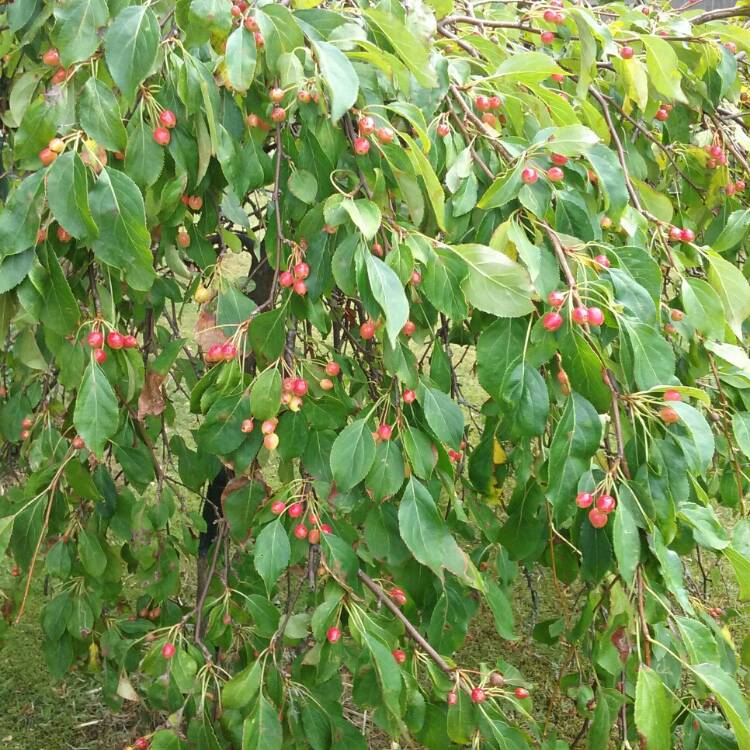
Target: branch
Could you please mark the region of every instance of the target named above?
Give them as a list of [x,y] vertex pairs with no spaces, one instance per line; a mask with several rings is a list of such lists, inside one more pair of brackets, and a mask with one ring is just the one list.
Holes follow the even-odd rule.
[[750,7],[730,7],[732,8],[717,9],[706,12],[691,20],[694,25],[700,25],[715,20],[734,17],[745,17],[750,16]]

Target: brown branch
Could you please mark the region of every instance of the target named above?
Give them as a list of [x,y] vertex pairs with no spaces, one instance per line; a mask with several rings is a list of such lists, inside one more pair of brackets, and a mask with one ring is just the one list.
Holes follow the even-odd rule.
[[645,614],[643,586],[643,573],[642,566],[639,565],[637,571],[638,605],[638,614],[644,638],[644,660],[647,666],[651,666],[651,660],[650,641],[651,639]]
[[494,137],[489,131],[489,127],[477,117],[465,101],[458,88],[455,84],[451,84],[450,89],[451,94],[455,98],[468,120],[478,127],[481,132],[489,136],[489,141],[502,156],[507,161],[513,161],[513,157]]
[[745,17],[750,16],[750,7],[730,7],[732,8],[717,9],[706,12],[691,20],[694,25],[700,25],[715,20],[734,17]]
[[[737,147],[730,138],[725,138],[724,141],[727,147],[736,159],[744,168],[746,175],[750,175],[750,165]],[[723,130],[721,122],[717,116],[712,113],[708,113],[709,118],[719,130]]]
[[469,135],[460,118],[459,118],[452,109],[449,114],[465,138],[471,155],[473,159],[482,170],[490,179],[494,180],[495,175],[474,148],[472,144],[472,139]]
[[203,586],[199,594],[194,611],[196,616],[195,625],[195,641],[201,649],[208,663],[213,661],[212,656],[202,639],[202,612],[211,582],[214,576],[221,547],[221,543],[226,532],[226,524],[223,523],[220,527],[215,540],[215,548],[211,563]]

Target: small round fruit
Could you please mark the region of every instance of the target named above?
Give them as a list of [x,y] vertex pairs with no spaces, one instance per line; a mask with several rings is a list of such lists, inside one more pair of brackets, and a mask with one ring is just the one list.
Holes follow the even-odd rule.
[[563,304],[565,300],[565,293],[559,290],[555,290],[550,292],[547,296],[547,300],[549,304],[555,307],[559,307]]
[[337,627],[333,626],[328,629],[326,635],[328,642],[332,644],[338,642],[341,637],[341,630]]
[[736,54],[737,50],[737,47],[735,43],[731,41],[728,41],[724,43],[724,47],[732,54]]
[[325,370],[326,374],[332,377],[336,377],[340,374],[341,368],[337,361],[329,361],[326,365]]
[[278,87],[273,87],[269,92],[269,97],[273,103],[277,103],[281,102],[284,97],[284,90]]
[[365,136],[371,135],[376,129],[376,125],[375,121],[372,117],[368,116],[364,116],[359,119],[358,124],[358,128],[360,135]]
[[177,243],[180,247],[185,248],[189,247],[191,243],[191,238],[187,231],[183,230],[178,230],[176,237]]
[[408,404],[412,404],[416,399],[416,391],[409,389],[404,389],[402,396],[404,403]]
[[44,166],[47,166],[53,162],[54,162],[57,157],[57,153],[50,149],[46,147],[39,152],[39,158]]
[[308,390],[308,386],[307,381],[301,378],[297,378],[294,382],[292,390],[294,394],[301,397],[307,394]]
[[375,334],[375,324],[371,321],[367,321],[361,325],[359,331],[361,338],[365,340],[368,340],[373,338]]
[[676,410],[671,407],[664,406],[666,407],[662,407],[659,413],[662,420],[665,424],[673,424],[679,420],[679,415]]
[[175,127],[177,123],[176,117],[173,111],[168,109],[165,109],[160,112],[159,116],[159,120],[162,125],[167,128],[171,129]]
[[30,429],[33,425],[33,421],[30,417],[26,417],[22,420],[21,425],[23,429]]
[[286,110],[281,107],[274,107],[272,111],[270,116],[272,121],[278,123],[283,122],[286,118]]
[[403,650],[399,649],[395,649],[392,653],[394,660],[399,664],[405,663],[406,659],[406,654]]
[[402,588],[394,587],[389,592],[389,596],[393,602],[399,606],[403,606],[407,603],[407,598],[405,593]]
[[20,434],[20,438],[25,441],[26,440],[30,437],[30,431],[28,430],[22,430]]
[[37,244],[40,244],[46,241],[48,232],[46,228],[43,227],[38,230],[36,240]]
[[578,508],[585,509],[591,507],[594,499],[593,494],[589,492],[580,492],[577,494],[575,502]]
[[559,167],[551,167],[547,172],[547,178],[552,182],[561,182],[564,178],[564,174],[563,170]]
[[552,332],[557,330],[563,325],[563,317],[557,312],[547,312],[542,319],[542,326],[548,331]]
[[587,308],[583,307],[574,307],[572,314],[572,318],[575,323],[579,325],[582,325],[588,322],[588,312]]
[[304,513],[304,508],[303,504],[299,502],[296,502],[289,506],[289,513],[290,517],[294,518],[298,518]]
[[96,349],[94,352],[94,358],[98,364],[102,364],[107,360],[107,355],[104,349]]
[[297,98],[300,103],[305,104],[309,103],[311,100],[311,95],[309,91],[305,89],[300,89],[297,94]]
[[293,533],[296,538],[301,540],[306,538],[308,534],[308,529],[304,524],[300,523],[295,526],[293,530]]
[[589,512],[588,517],[591,524],[594,528],[600,529],[607,525],[608,519],[608,514],[602,511],[597,508],[592,508]]
[[540,39],[542,43],[546,45],[550,44],[554,41],[555,37],[554,32],[550,31],[545,31],[540,34]]
[[371,252],[375,255],[382,258],[384,254],[382,245],[378,242],[374,242],[371,247]]
[[319,387],[325,391],[329,391],[333,389],[334,385],[333,381],[328,378],[324,378],[319,381]]
[[365,155],[369,152],[370,148],[370,143],[368,139],[363,137],[358,137],[354,139],[353,146],[354,150],[357,155]]
[[685,228],[681,230],[680,239],[682,242],[689,243],[695,241],[695,235],[693,231],[689,228]]
[[596,498],[596,508],[605,513],[610,513],[615,510],[616,506],[616,500],[612,495],[608,494],[603,494]]
[[80,450],[85,448],[85,442],[81,436],[75,436],[71,442],[72,447],[76,450]]
[[328,524],[327,523],[323,523],[320,528],[321,532],[325,534],[331,534],[333,531],[332,527]]
[[124,338],[119,332],[115,331],[110,331],[107,336],[107,343],[108,347],[114,350],[118,350],[123,348],[124,344]]
[[393,429],[391,425],[385,424],[380,424],[377,430],[377,433],[380,440],[387,441],[391,439]]
[[87,342],[90,347],[96,349],[100,349],[104,344],[104,335],[99,329],[90,331],[87,337]]
[[490,102],[488,97],[484,95],[478,95],[475,100],[475,105],[478,110],[482,112],[487,112],[490,108]]
[[523,183],[528,184],[533,184],[537,181],[539,176],[537,170],[531,167],[526,167],[521,174],[521,179]]
[[715,169],[717,166],[717,160],[712,158],[711,158],[707,161],[706,165],[708,169]]
[[440,122],[437,126],[436,131],[438,135],[444,138],[451,134],[451,129],[447,122]]
[[168,660],[170,659],[175,655],[176,651],[174,644],[169,642],[164,644],[162,648],[161,653],[164,658]]
[[300,296],[305,296],[307,292],[307,287],[305,282],[301,279],[294,280],[293,289],[294,293]]
[[60,84],[66,80],[68,74],[65,69],[61,67],[56,70],[51,79],[52,84],[56,85]]
[[246,117],[246,122],[249,128],[254,128],[259,126],[260,118],[256,114],[252,113]]
[[608,230],[612,227],[613,223],[611,218],[605,215],[601,217],[600,221],[600,225],[602,229]]
[[266,435],[271,434],[275,432],[278,420],[274,418],[272,419],[268,419],[263,421],[261,426],[261,430],[262,434]]
[[281,515],[284,511],[286,507],[284,501],[278,500],[272,503],[270,508],[272,513],[276,515]]
[[734,183],[730,183],[725,186],[724,191],[726,195],[730,197],[734,195],[736,191],[736,188]]
[[588,311],[588,323],[593,326],[601,326],[604,321],[604,313],[600,308],[596,307],[589,307],[587,313]]
[[471,690],[470,696],[471,700],[475,703],[483,703],[486,699],[486,695],[484,690],[480,687],[476,687]]
[[165,146],[169,144],[171,140],[171,135],[168,129],[164,127],[157,127],[153,132],[153,138],[156,143],[162,146]]
[[221,349],[222,357],[226,361],[231,361],[236,357],[238,352],[237,348],[232,342],[227,342],[222,345]]
[[272,433],[264,436],[263,443],[265,448],[269,451],[275,451],[279,444],[279,437],[276,433]]
[[610,268],[611,264],[610,260],[607,256],[603,254],[595,255],[594,261],[597,265],[603,268]]
[[218,362],[222,360],[222,345],[217,343],[210,346],[207,352],[205,357],[207,362],[213,363]]
[[149,746],[150,746],[150,742],[147,738],[143,737],[138,737],[134,743],[135,750],[148,750]]
[[629,46],[623,46],[620,51],[620,55],[622,59],[629,59],[633,58],[634,54],[634,49]]
[[260,31],[254,31],[254,37],[257,49],[263,49],[265,46],[265,41],[263,36]]
[[407,336],[412,336],[416,330],[416,325],[412,320],[407,320],[407,321],[402,328],[402,333]]
[[670,389],[665,392],[663,397],[665,401],[680,402],[682,399],[681,393],[676,390]]
[[282,287],[288,288],[293,286],[295,281],[293,274],[288,270],[282,272],[279,277],[279,282]]
[[203,198],[197,195],[193,195],[188,197],[188,207],[193,211],[200,211],[203,205]]
[[661,108],[656,111],[655,117],[657,120],[663,122],[667,120],[669,116],[669,112],[663,108]]
[[61,242],[65,243],[70,241],[72,237],[62,226],[57,226],[56,233],[57,239]]
[[58,154],[62,153],[65,147],[64,141],[59,138],[52,138],[48,144],[48,148],[52,151]]
[[136,337],[132,334],[128,334],[123,337],[123,348],[128,349],[134,349],[138,347],[138,342]]
[[458,696],[456,692],[452,691],[447,695],[446,700],[449,706],[450,705],[456,705],[458,701]]
[[417,286],[421,284],[422,278],[421,272],[417,270],[413,270],[411,276],[411,281],[412,285]]
[[563,166],[568,162],[568,158],[564,155],[556,153],[553,153],[550,158],[554,165]]
[[529,691],[522,687],[518,687],[514,689],[514,694],[517,699],[521,700],[525,699],[529,697]]
[[254,428],[254,420],[251,418],[242,421],[241,426],[241,431],[246,434],[252,432]]
[[42,60],[44,64],[50,67],[58,67],[60,64],[60,58],[58,50],[55,48],[50,48],[44,52],[42,56]]
[[744,180],[739,180],[735,182],[735,188],[737,192],[741,192],[745,190],[746,186],[746,184]]
[[558,83],[564,81],[565,76],[561,73],[552,73],[550,76],[551,80]]
[[295,277],[299,279],[305,279],[309,276],[310,270],[309,265],[305,262],[299,262],[294,266],[293,271]]

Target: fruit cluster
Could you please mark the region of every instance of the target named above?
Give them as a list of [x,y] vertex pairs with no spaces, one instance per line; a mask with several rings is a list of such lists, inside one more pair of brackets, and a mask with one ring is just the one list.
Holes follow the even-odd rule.
[[94,358],[100,364],[105,363],[107,356],[104,345],[113,350],[128,349],[134,349],[138,347],[136,336],[129,334],[124,335],[115,330],[111,330],[106,336],[98,327],[89,332],[87,339],[87,343],[94,351]]

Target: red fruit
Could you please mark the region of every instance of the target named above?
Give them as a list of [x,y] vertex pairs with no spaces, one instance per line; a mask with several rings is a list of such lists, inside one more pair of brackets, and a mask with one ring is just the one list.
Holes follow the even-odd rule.
[[737,47],[735,43],[731,41],[729,41],[724,43],[725,48],[732,54],[736,54],[737,51]]
[[294,394],[301,397],[305,395],[308,391],[308,384],[303,378],[299,378],[294,380],[293,390]]
[[640,9],[642,14],[646,16],[650,16],[651,10],[649,6],[643,5]]
[[278,421],[276,418],[270,419],[264,420],[261,426],[261,431],[263,435],[274,434]]
[[602,254],[598,254],[600,255],[595,256],[594,261],[597,265],[603,268],[610,268],[611,264],[607,256]]
[[309,531],[308,538],[308,542],[312,545],[319,544],[320,540],[320,530],[314,528]]
[[669,238],[674,241],[678,241],[681,239],[682,229],[676,226],[672,226],[669,230]]
[[489,97],[489,101],[490,109],[496,109],[500,108],[501,104],[501,98],[497,95],[493,95]]
[[602,511],[597,508],[592,508],[589,512],[588,516],[590,522],[593,527],[598,529],[602,528],[607,525],[608,519],[608,514]]
[[564,178],[564,174],[563,170],[559,167],[551,167],[547,172],[547,178],[552,182],[561,182]]
[[401,588],[395,587],[390,590],[389,595],[393,602],[399,606],[403,606],[407,603],[407,598],[405,593]]
[[201,196],[193,195],[195,196],[189,196],[188,200],[188,204],[187,204],[190,209],[194,211],[198,211],[202,208],[203,204],[203,200]]
[[298,278],[293,285],[293,289],[294,293],[300,296],[304,296],[307,292],[307,287],[304,281]]
[[656,111],[655,117],[658,121],[662,121],[662,122],[667,120],[669,116],[669,112],[663,108],[661,108]]
[[584,509],[589,508],[592,504],[594,499],[592,493],[588,492],[580,492],[576,497],[576,504],[578,508]]
[[296,538],[301,540],[307,537],[308,533],[308,529],[304,524],[300,523],[295,526],[293,530],[293,533]]
[[76,450],[82,450],[85,446],[85,442],[82,437],[76,435],[71,442],[72,447]]
[[490,102],[488,97],[483,95],[478,95],[475,100],[475,105],[478,110],[482,112],[489,111],[490,107]]
[[451,130],[450,126],[444,122],[440,122],[437,126],[436,131],[438,135],[442,137],[446,137],[450,134]]
[[544,21],[551,23],[556,23],[557,15],[557,11],[553,10],[546,10],[543,15]]
[[522,171],[521,175],[521,179],[523,183],[527,184],[531,184],[535,183],[538,179],[538,173],[536,169],[528,167]]
[[94,352],[94,358],[98,364],[102,364],[107,360],[107,355],[104,349],[96,349]]
[[723,154],[723,150],[719,145],[714,145],[709,148],[709,152],[712,157],[719,159]]
[[260,31],[254,31],[254,37],[257,49],[263,49],[265,45],[264,39]]
[[608,494],[604,494],[599,496],[596,500],[596,508],[605,513],[610,513],[615,510],[616,506],[616,501],[614,497]]
[[296,502],[289,506],[289,516],[292,518],[297,518],[301,516],[304,511],[304,507],[302,503]]
[[182,230],[178,230],[176,237],[177,243],[180,247],[185,248],[189,247],[191,243],[190,235],[186,231]]
[[521,700],[525,699],[529,697],[529,691],[522,687],[518,687],[514,689],[514,694],[517,699]]
[[588,312],[587,308],[583,307],[577,307],[573,309],[572,316],[573,321],[577,324],[581,325],[585,324],[588,320]]
[[20,434],[20,438],[25,441],[26,440],[30,437],[30,431],[28,430],[22,430]]
[[138,347],[138,343],[136,338],[133,334],[129,334],[123,337],[123,348],[128,349],[133,349]]
[[51,79],[52,84],[56,85],[61,83],[66,80],[67,75],[67,71],[63,68],[58,68],[53,75]]
[[205,357],[207,362],[213,363],[222,360],[222,344],[214,344],[209,347]]
[[103,346],[104,342],[104,337],[103,333],[99,330],[93,330],[89,332],[87,338],[87,342],[89,346],[95,349],[99,349]]
[[311,96],[310,92],[304,89],[298,90],[297,98],[300,103],[305,104],[309,103],[311,100]]
[[234,344],[230,342],[225,342],[221,347],[221,354],[222,358],[226,361],[230,361],[237,356],[237,348]]
[[246,419],[242,421],[241,426],[241,431],[246,434],[252,432],[254,428],[254,420],[250,418],[251,419]]
[[137,750],[148,750],[150,743],[148,739],[144,737],[138,737],[134,743],[134,748]]
[[71,239],[71,235],[62,227],[58,225],[56,232],[57,239],[61,242],[69,242]]
[[542,326],[548,331],[552,332],[557,330],[563,325],[563,318],[558,312],[547,312],[542,319]]
[[169,144],[171,140],[171,135],[168,129],[164,127],[157,127],[153,132],[153,137],[156,143],[160,145],[165,146]]
[[40,244],[46,241],[47,237],[47,228],[40,228],[37,233],[36,242]]
[[257,127],[260,122],[260,118],[255,114],[249,114],[246,118],[246,122],[249,128],[253,128]]
[[384,254],[382,245],[378,242],[374,242],[371,247],[371,252],[375,255],[382,258]]
[[359,330],[361,338],[368,340],[374,337],[375,333],[375,324],[371,321],[367,321],[361,325]]
[[337,362],[333,361],[329,361],[326,365],[325,370],[326,374],[332,377],[338,376],[341,370],[340,366]]
[[737,192],[745,191],[744,190],[746,186],[746,185],[745,181],[741,180],[739,180],[735,182],[735,188]]
[[364,116],[359,119],[358,126],[359,131],[360,135],[365,136],[371,135],[376,129],[376,124],[373,118],[369,116]]
[[288,270],[282,272],[279,277],[279,282],[282,287],[289,288],[294,284],[295,280],[293,274]]
[[666,406],[661,409],[659,413],[662,420],[667,424],[671,424],[677,422],[679,419],[679,415],[676,410],[671,407],[666,407]]
[[162,125],[167,128],[173,128],[176,126],[177,122],[174,112],[168,109],[165,109],[160,112],[159,116],[159,120]]
[[735,194],[736,190],[735,184],[734,183],[730,183],[725,186],[725,194],[730,197]]
[[242,11],[240,7],[237,5],[232,5],[230,9],[230,14],[234,17],[236,18],[242,15]]
[[115,331],[110,331],[107,336],[107,344],[111,349],[118,350],[123,348],[124,344],[124,338],[119,332]]
[[551,31],[545,31],[540,34],[540,39],[543,44],[551,44],[555,38],[555,34]]
[[299,262],[293,267],[294,276],[299,279],[304,279],[308,277],[310,272],[310,268],[308,264],[304,262]]
[[472,701],[476,703],[483,703],[486,699],[486,695],[483,689],[479,687],[476,687],[472,689],[470,696]]
[[392,652],[393,657],[398,664],[403,664],[406,660],[406,655],[404,651],[400,649],[397,649]]
[[565,299],[565,295],[561,290],[557,290],[550,292],[547,296],[547,300],[549,304],[555,307],[559,307],[564,303]]
[[272,503],[271,508],[271,512],[276,515],[279,515],[283,513],[286,507],[283,501],[277,500]]
[[550,158],[553,163],[559,166],[563,166],[568,162],[568,157],[561,154],[553,153]]
[[286,109],[279,107],[273,107],[272,111],[270,116],[272,121],[278,123],[283,122],[286,118]]
[[354,138],[353,146],[354,150],[357,155],[365,155],[369,152],[370,148],[370,142],[366,138],[360,137]]
[[413,403],[416,399],[416,392],[410,389],[403,390],[402,396],[404,403],[409,404]]
[[600,308],[596,307],[588,308],[588,323],[593,326],[601,326],[604,321],[604,313]]
[[326,636],[327,640],[331,643],[335,643],[339,640],[341,636],[341,632],[339,628],[334,626],[328,629]]
[[411,282],[414,286],[418,286],[421,282],[422,278],[421,273],[417,270],[413,270],[411,276]]
[[447,696],[446,700],[448,704],[449,705],[453,705],[457,704],[458,700],[458,696],[456,692],[455,691],[451,691]]
[[33,420],[29,417],[27,417],[22,420],[21,424],[22,428],[26,429],[30,429],[33,425]]
[[665,392],[663,397],[665,401],[680,402],[682,399],[681,393],[675,390],[671,389],[666,391]]
[[57,153],[52,150],[48,148],[43,148],[39,153],[39,157],[43,165],[47,166],[53,162],[57,157]]
[[378,426],[377,432],[378,436],[381,440],[386,441],[390,440],[392,435],[392,426],[387,424],[382,424]]
[[416,330],[416,325],[412,320],[407,320],[402,329],[402,333],[403,333],[407,336],[413,335]]
[[269,97],[273,103],[277,103],[281,102],[284,97],[284,91],[278,87],[273,87],[269,92]]
[[385,144],[389,144],[394,141],[395,133],[392,128],[384,126],[379,128],[376,132],[376,136],[381,143]]
[[42,58],[43,63],[48,66],[53,67],[58,67],[60,63],[60,58],[58,50],[55,48],[50,48],[43,53]]
[[168,660],[172,658],[176,651],[174,644],[169,642],[164,644],[162,648],[161,653],[164,658]]
[[695,238],[695,234],[692,230],[688,228],[681,229],[680,240],[687,243],[693,242]]
[[621,58],[626,59],[631,59],[634,55],[634,49],[629,46],[623,46],[620,51]]
[[564,74],[560,73],[553,73],[549,76],[554,82],[558,82],[559,83],[563,81],[565,77]]
[[263,443],[265,448],[269,451],[274,451],[278,446],[280,441],[279,436],[275,433],[274,433],[264,435]]

